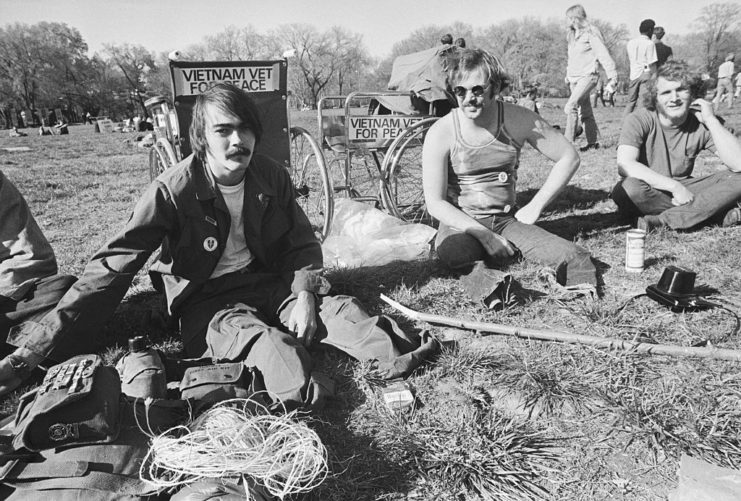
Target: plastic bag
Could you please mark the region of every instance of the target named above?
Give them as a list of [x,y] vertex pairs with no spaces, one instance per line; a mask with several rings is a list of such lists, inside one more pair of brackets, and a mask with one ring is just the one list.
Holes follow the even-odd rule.
[[408,261],[428,258],[431,251],[431,243],[436,233],[435,229],[426,225],[415,223],[408,223],[384,213],[366,204],[348,199],[336,200],[332,229],[322,245],[325,267],[350,267],[383,265],[397,260]]

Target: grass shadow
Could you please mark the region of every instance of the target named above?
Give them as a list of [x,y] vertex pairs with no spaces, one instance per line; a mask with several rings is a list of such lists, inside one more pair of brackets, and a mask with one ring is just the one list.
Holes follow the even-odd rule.
[[[573,210],[587,210],[592,208],[598,204],[610,200],[608,191],[601,189],[587,189],[574,185],[567,185],[559,194],[557,198],[549,205],[544,214],[550,214],[560,212],[567,212]],[[540,189],[532,188],[517,193],[517,201],[519,206],[523,206],[530,202]]]
[[579,215],[568,215],[560,218],[547,220],[538,221],[537,225],[550,232],[558,235],[568,240],[572,240],[585,233],[590,233],[601,232],[612,229],[619,230],[623,230],[628,229],[630,221],[615,211],[610,213],[594,213]]
[[380,266],[374,266],[347,268],[333,268],[328,270],[326,275],[332,286],[332,294],[345,294],[355,296],[364,303],[371,304],[379,301],[378,295],[400,287],[413,287],[418,288],[435,278],[448,276],[449,272],[434,258],[409,262],[399,261]]

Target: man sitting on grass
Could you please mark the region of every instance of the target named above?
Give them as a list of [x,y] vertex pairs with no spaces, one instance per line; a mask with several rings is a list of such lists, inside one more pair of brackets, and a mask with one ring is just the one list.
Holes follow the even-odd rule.
[[[737,205],[741,200],[741,144],[714,114],[712,103],[700,97],[704,95],[704,86],[699,74],[692,73],[686,63],[679,61],[668,61],[651,80],[646,110],[640,109],[627,116],[624,121],[617,151],[618,171],[622,178],[612,191],[612,197],[621,213],[629,217],[638,218],[636,226],[647,231],[661,227],[683,230],[713,223],[731,227],[741,222],[741,208]],[[710,150],[718,156],[728,169],[698,178],[691,177],[697,155],[704,150]]]
[[[36,347],[43,343],[43,337],[38,337],[33,333],[9,336],[10,328],[27,320],[38,320],[51,310],[75,281],[75,277],[57,274],[57,264],[53,250],[32,215],[26,201],[18,190],[0,170],[0,344],[7,342],[1,349],[6,355],[11,348],[16,350],[0,362],[0,394],[13,390],[29,375],[30,369],[42,362],[45,358]],[[48,355],[58,363],[70,356],[69,346],[60,346]]]
[[170,313],[178,319],[186,356],[236,360],[258,369],[268,391],[289,408],[315,402],[321,388],[312,382],[312,358],[307,349],[319,342],[336,347],[358,359],[379,361],[381,377],[394,378],[410,372],[420,361],[420,352],[408,354],[420,346],[419,340],[406,335],[388,316],[369,316],[353,296],[328,296],[329,283],[321,276],[322,252],[308,219],[298,206],[288,170],[269,158],[253,153],[264,132],[257,107],[248,94],[233,85],[219,84],[196,98],[190,132],[193,154],[159,176],[146,190],[123,229],[93,256],[79,282],[63,297],[57,308],[37,323],[22,324],[20,331],[44,334],[45,342],[34,351],[42,354],[60,344],[77,343],[81,351],[91,351],[102,328],[151,254],[161,246],[159,258],[149,269],[156,287],[164,289]]
[[[497,95],[508,84],[508,78],[498,60],[483,50],[461,49],[449,55],[447,80],[460,105],[430,127],[423,148],[423,180],[425,200],[430,214],[440,222],[436,243],[437,256],[449,268],[461,270],[473,267],[473,283],[485,283],[488,274],[480,262],[497,268],[519,257],[539,262],[555,271],[555,278],[561,285],[572,286],[597,283],[596,270],[589,251],[536,225],[543,211],[567,184],[579,166],[579,156],[572,144],[535,113],[520,106],[508,104],[497,99]],[[543,185],[528,204],[517,206],[516,183],[520,151],[527,143],[554,163]]]

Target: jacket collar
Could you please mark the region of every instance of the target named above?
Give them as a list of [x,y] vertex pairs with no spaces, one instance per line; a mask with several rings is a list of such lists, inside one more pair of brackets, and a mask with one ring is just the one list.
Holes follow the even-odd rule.
[[[195,185],[196,191],[196,196],[199,201],[203,201],[218,198],[216,182],[209,168],[199,159],[192,154],[189,166],[189,170]],[[261,174],[261,170],[256,167],[265,161],[258,155],[253,157],[247,170],[246,171],[244,180],[246,191],[254,192],[257,194],[264,194],[272,197],[276,196],[275,190],[265,178]]]

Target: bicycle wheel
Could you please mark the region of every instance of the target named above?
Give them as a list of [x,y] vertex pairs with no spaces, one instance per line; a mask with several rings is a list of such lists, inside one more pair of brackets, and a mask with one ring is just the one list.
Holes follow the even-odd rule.
[[331,229],[331,221],[333,213],[332,185],[329,179],[325,160],[321,150],[315,140],[305,129],[293,126],[290,130],[291,140],[291,163],[290,172],[296,193],[296,200],[309,219],[317,237],[322,242]]
[[149,154],[149,165],[150,181],[152,181],[160,174],[177,163],[176,155],[170,143],[161,137],[155,143],[152,147]]
[[426,133],[430,126],[437,121],[437,118],[430,118],[421,121],[405,129],[394,141],[390,146],[383,164],[383,174],[379,189],[382,195],[384,207],[390,214],[405,221],[432,225],[433,221],[426,209],[422,184],[422,147]]

